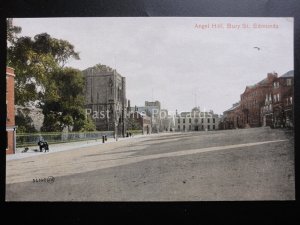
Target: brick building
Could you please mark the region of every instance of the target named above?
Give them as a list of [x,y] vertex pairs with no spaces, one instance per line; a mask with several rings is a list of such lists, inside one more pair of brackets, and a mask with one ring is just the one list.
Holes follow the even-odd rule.
[[242,128],[243,124],[242,123],[242,116],[241,111],[240,102],[233,104],[233,106],[229,109],[225,111],[224,110],[223,116],[220,123],[220,129],[229,129]]
[[14,69],[7,67],[6,70],[6,100],[7,112],[6,123],[7,139],[7,143],[6,154],[11,154],[15,153],[16,145],[16,133],[15,118],[14,101],[15,103],[14,88],[14,77],[15,79]]
[[97,130],[104,131],[114,131],[119,135],[125,136],[126,126],[126,114],[127,116],[126,107],[126,79],[114,70],[110,71],[102,71],[95,68],[89,68],[83,71],[85,78],[86,87],[85,88],[85,103],[86,109],[89,109],[95,117],[94,119],[96,126]]
[[293,127],[293,95],[294,71],[292,70],[273,80],[272,87],[269,91],[265,96],[264,104],[261,108],[261,119],[263,122],[262,126],[281,127]]
[[269,93],[272,89],[273,81],[278,77],[277,73],[268,73],[267,78],[266,78],[252,86],[247,86],[243,94],[241,94],[240,99],[240,115],[239,124],[242,128],[247,127],[257,127],[262,126],[263,122],[261,119],[261,108],[263,105],[264,107],[266,94]]

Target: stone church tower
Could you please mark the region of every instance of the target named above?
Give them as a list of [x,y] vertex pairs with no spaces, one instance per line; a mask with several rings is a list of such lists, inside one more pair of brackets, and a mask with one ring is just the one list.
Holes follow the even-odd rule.
[[85,103],[86,109],[90,109],[93,115],[97,115],[98,118],[94,119],[96,126],[97,130],[102,131],[113,131],[117,132],[118,136],[125,135],[126,125],[126,91],[126,79],[114,70],[110,70],[104,71],[100,69],[94,68],[89,68],[83,71],[85,78]]

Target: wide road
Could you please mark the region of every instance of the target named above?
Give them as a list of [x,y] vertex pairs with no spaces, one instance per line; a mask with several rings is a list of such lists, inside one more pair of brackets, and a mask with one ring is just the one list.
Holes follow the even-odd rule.
[[[110,143],[20,159],[7,161],[6,168],[6,201],[12,201],[218,201],[227,200],[231,201],[240,200],[295,200],[294,151],[294,136],[291,131],[263,128],[246,129],[204,132],[171,133],[151,135]],[[42,178],[55,177],[47,181],[33,182],[34,179],[44,179]]]

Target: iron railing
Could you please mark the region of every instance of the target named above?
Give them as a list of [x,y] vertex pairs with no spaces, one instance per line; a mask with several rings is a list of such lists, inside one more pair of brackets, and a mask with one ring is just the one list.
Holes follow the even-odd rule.
[[101,139],[104,134],[108,137],[114,137],[114,131],[98,131],[96,132],[53,132],[35,133],[31,133],[17,134],[16,137],[16,147],[24,147],[38,145],[36,144],[40,141],[38,140],[47,141],[49,145],[50,144],[57,143],[63,143],[80,141]]

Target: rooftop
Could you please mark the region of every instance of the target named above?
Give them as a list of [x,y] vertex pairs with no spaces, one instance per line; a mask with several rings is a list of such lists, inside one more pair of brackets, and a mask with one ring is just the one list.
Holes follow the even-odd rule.
[[291,70],[287,72],[280,77],[286,78],[289,77],[294,77],[294,70]]
[[240,104],[239,103],[235,103],[234,105],[233,103],[233,106],[227,110],[223,112],[227,112],[232,111],[240,106]]

